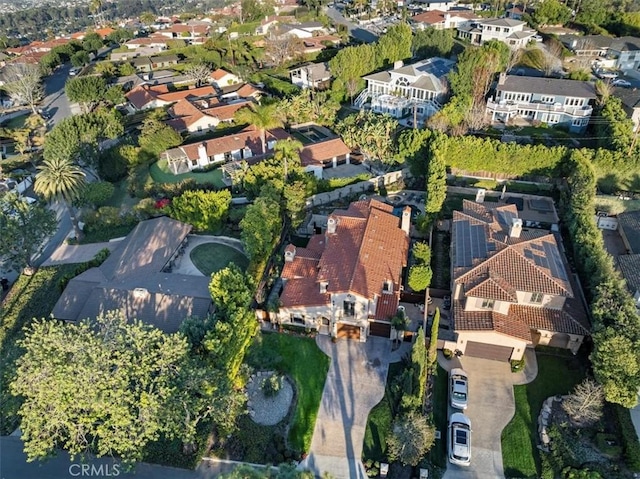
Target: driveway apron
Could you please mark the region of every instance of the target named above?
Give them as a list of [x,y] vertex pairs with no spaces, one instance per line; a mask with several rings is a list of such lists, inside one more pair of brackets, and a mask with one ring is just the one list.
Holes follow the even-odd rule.
[[383,398],[388,370],[388,362],[391,349],[391,341],[381,338],[370,337],[366,343],[343,339],[333,344],[328,336],[317,336],[317,344],[332,360],[324,387],[322,398],[315,426],[309,455],[300,467],[309,469],[319,476],[328,471],[334,478],[367,478],[361,460],[363,443],[367,420],[370,410]]

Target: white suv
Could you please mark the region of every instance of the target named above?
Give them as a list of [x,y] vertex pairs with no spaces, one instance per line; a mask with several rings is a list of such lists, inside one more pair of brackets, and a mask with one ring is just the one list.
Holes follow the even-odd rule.
[[464,466],[469,466],[471,461],[471,422],[468,417],[461,413],[453,413],[449,420],[449,430],[448,453],[449,461],[453,464]]

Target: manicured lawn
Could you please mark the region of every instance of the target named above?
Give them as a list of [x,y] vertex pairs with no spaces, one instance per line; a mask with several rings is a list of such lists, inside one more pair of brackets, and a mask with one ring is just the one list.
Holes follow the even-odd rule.
[[266,333],[258,336],[251,348],[246,361],[256,369],[274,369],[286,374],[294,381],[296,388],[296,408],[291,420],[288,440],[291,448],[301,451],[308,452],[309,450],[327,373],[329,368],[329,359],[317,346],[314,339],[290,335],[274,333]]
[[368,418],[363,445],[363,459],[369,459],[382,462],[386,460],[386,437],[390,433],[393,417],[391,400],[389,390],[391,383],[396,376],[401,373],[403,368],[402,363],[392,363],[389,367],[385,394],[382,400],[371,411]]
[[526,385],[514,387],[516,411],[514,417],[502,432],[502,445],[503,463],[506,477],[531,478],[538,477],[540,458],[536,447],[537,421],[544,400],[553,395],[568,393],[578,383],[584,378],[584,370],[578,357],[566,356],[559,352],[558,356],[544,352],[537,352],[538,374],[534,381]]
[[197,246],[191,251],[190,256],[191,260],[199,271],[206,276],[208,276],[224,268],[230,263],[234,263],[243,270],[247,268],[249,261],[245,255],[236,249],[223,244],[213,243],[206,243]]
[[192,172],[176,175],[167,170],[166,160],[159,160],[159,161],[151,165],[149,169],[152,179],[158,183],[176,183],[186,179],[194,179],[198,184],[211,183],[219,188],[225,188],[226,186],[222,180],[222,172],[219,168],[206,172]]
[[112,239],[125,237],[135,228],[136,224],[130,224],[128,225],[113,226],[103,227],[85,232],[84,233],[79,244],[88,244],[108,241]]

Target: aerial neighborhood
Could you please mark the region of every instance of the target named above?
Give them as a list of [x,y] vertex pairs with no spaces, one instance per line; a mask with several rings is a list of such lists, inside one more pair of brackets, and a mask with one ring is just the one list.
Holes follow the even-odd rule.
[[0,7],[0,477],[8,479],[95,477],[211,478],[628,479],[640,477],[640,14],[632,0],[403,0],[90,1],[14,3],[7,0]]

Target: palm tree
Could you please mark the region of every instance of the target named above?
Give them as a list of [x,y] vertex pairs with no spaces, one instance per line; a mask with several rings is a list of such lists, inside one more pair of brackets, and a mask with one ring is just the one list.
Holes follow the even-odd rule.
[[299,153],[303,148],[303,144],[298,140],[291,138],[277,141],[274,147],[275,152],[274,157],[277,160],[282,162],[284,166],[284,183],[286,184],[288,176],[288,161],[296,161],[300,159]]
[[237,123],[242,124],[249,124],[254,126],[260,130],[262,149],[262,153],[266,154],[267,150],[266,135],[266,130],[281,127],[283,126],[283,120],[278,107],[278,103],[259,105],[250,108],[243,108],[237,111],[234,118]]
[[58,199],[64,202],[68,208],[77,238],[79,239],[81,235],[80,229],[72,207],[72,203],[74,199],[78,198],[82,190],[86,186],[85,174],[81,169],[70,160],[65,158],[54,158],[50,159],[45,159],[38,168],[39,172],[36,174],[34,187],[34,191],[42,196],[48,201]]

